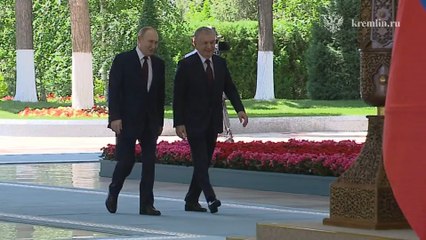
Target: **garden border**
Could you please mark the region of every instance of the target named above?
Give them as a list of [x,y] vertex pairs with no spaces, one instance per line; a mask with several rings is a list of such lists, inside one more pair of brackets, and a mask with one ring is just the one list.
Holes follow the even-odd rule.
[[[210,168],[209,172],[210,178],[214,186],[236,188],[241,188],[268,191],[282,192],[298,194],[304,194],[325,196],[329,196],[330,184],[336,180],[336,177],[307,175],[299,174],[292,174],[268,172],[253,171],[229,169],[217,168]],[[163,182],[168,182],[189,184],[192,176],[193,167],[161,164],[156,164],[156,181]],[[100,160],[100,170],[99,175],[102,177],[111,177],[116,163],[114,160]],[[141,163],[137,161],[128,179],[140,179]]]

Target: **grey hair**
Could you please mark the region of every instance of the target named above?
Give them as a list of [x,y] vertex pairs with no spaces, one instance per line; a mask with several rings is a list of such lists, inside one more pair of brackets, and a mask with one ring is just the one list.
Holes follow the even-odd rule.
[[152,30],[155,32],[156,32],[156,29],[150,26],[146,26],[141,28],[140,29],[138,32],[138,37],[142,37],[147,31]]
[[213,28],[204,26],[199,28],[195,31],[194,36],[194,38],[196,38],[202,33],[207,33],[211,34],[216,35],[216,31]]

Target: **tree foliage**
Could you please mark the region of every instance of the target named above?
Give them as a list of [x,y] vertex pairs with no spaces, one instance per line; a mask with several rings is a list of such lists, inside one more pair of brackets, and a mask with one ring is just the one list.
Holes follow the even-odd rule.
[[[34,21],[33,21],[35,60],[37,91],[41,100],[49,93],[55,93],[62,96],[67,96],[71,95],[71,60],[72,54],[70,17],[69,8],[64,0],[60,4],[56,1],[33,0]],[[56,14],[45,14],[54,12]]]
[[14,92],[15,88],[15,75],[16,73],[15,62],[10,60],[16,59],[16,52],[14,51],[16,48],[15,22],[14,1],[12,0],[2,0],[2,2],[0,5],[0,79],[2,79],[2,95],[10,95]]
[[167,0],[145,0],[143,5],[142,14],[139,23],[140,23],[139,27],[148,26],[152,26],[158,30],[160,41],[157,53],[165,62],[166,68],[166,103],[171,103],[172,101],[173,80],[176,62],[179,60],[184,53],[182,50],[182,43],[185,43],[187,30],[183,17],[172,3]]
[[90,0],[89,2],[91,18],[91,29],[93,45],[93,63],[95,87],[95,94],[104,94],[108,71],[111,65],[113,59],[116,54],[123,51],[128,50],[136,46],[139,16],[142,9],[142,5],[139,1],[117,0],[113,1],[101,0]]
[[333,0],[330,6],[322,9],[324,19],[328,19],[343,18],[343,23],[334,32],[324,20],[320,21],[314,25],[312,33],[312,40],[307,55],[307,64],[309,80],[308,85],[309,96],[313,99],[326,99],[330,100],[339,99],[354,99],[359,98],[359,56],[357,48],[357,39],[358,29],[351,26],[352,19],[357,19],[359,12],[359,7],[358,0]]
[[[318,7],[323,6],[327,9],[329,0],[313,0],[309,1],[291,0],[274,0],[274,69],[275,97],[280,98],[306,98],[308,75],[310,94],[320,93],[316,87],[340,85],[328,95],[321,95],[321,99],[353,97],[358,96],[358,70],[355,38],[352,34],[356,29],[343,26],[338,34],[330,34],[319,21],[320,14],[328,14],[328,11],[319,12]],[[230,43],[231,49],[223,54],[227,60],[232,75],[243,98],[253,98],[256,86],[257,41],[258,37],[257,18],[256,0],[144,0],[155,3],[160,39],[158,54],[166,61],[167,103],[171,102],[172,95],[171,91],[176,63],[183,55],[192,50],[191,37],[195,29],[201,26],[215,26],[224,39]],[[39,98],[51,92],[62,96],[71,95],[71,33],[67,1],[54,1],[34,0],[34,43],[36,67],[36,78]],[[143,1],[129,0],[89,0],[93,53],[93,72],[95,84],[95,94],[104,94],[108,71],[113,58],[117,53],[135,48],[137,39],[137,33],[141,18],[145,15]],[[8,94],[15,92],[15,66],[16,62],[15,43],[15,17],[13,0],[1,0],[0,9],[0,73],[7,84]],[[340,3],[334,7],[349,20],[357,11],[358,1],[332,0]],[[349,88],[351,93],[345,93]]]
[[[36,79],[39,97],[43,98],[46,94],[53,93],[60,96],[69,96],[71,92],[71,34],[69,9],[66,1],[52,1],[34,0],[34,43],[36,70]],[[140,1],[130,0],[117,0],[113,1],[101,0],[89,0],[92,40],[93,46],[93,71],[95,86],[95,94],[104,94],[108,71],[111,65],[113,57],[120,52],[132,49],[136,46],[138,26],[143,6]],[[187,35],[186,25],[183,21],[182,17],[169,0],[157,0],[155,3],[161,28],[159,30],[161,36],[159,54],[168,59],[168,82],[172,81],[174,69],[174,64],[190,46],[190,39]],[[0,27],[1,34],[0,38],[2,46],[0,50],[0,71],[9,87],[8,94],[13,94],[15,87],[15,61],[16,57],[14,4],[12,0],[1,0],[6,3],[0,5],[1,12]],[[167,98],[171,99],[170,89]]]
[[229,21],[252,20],[257,20],[257,0],[176,0],[177,6],[183,14],[186,21],[203,21],[208,20]]
[[146,26],[150,26],[155,28],[157,29],[159,25],[158,13],[158,10],[156,6],[156,0],[144,0],[143,5],[141,17],[139,23],[139,28]]

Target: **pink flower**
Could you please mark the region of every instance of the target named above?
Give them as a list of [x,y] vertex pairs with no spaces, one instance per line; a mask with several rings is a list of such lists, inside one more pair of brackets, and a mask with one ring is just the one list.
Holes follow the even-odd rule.
[[[337,142],[329,140],[320,142],[290,139],[288,142],[260,142],[262,141],[228,143],[219,141],[213,155],[212,163],[213,167],[263,171],[317,175],[332,176],[339,176],[351,166],[360,152],[363,145],[349,140]],[[190,149],[188,142],[184,141],[169,142],[163,141],[157,145],[157,154],[158,162],[164,164],[184,165],[188,166],[192,165]],[[105,147],[101,148],[103,159],[114,159],[115,145],[109,144]],[[142,150],[138,144],[135,149],[135,156],[139,161]]]

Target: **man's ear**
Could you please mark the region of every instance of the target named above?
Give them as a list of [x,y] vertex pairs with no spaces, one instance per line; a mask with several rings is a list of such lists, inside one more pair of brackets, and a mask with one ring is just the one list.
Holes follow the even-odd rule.
[[192,46],[196,47],[195,46],[195,37],[193,37],[192,40]]

